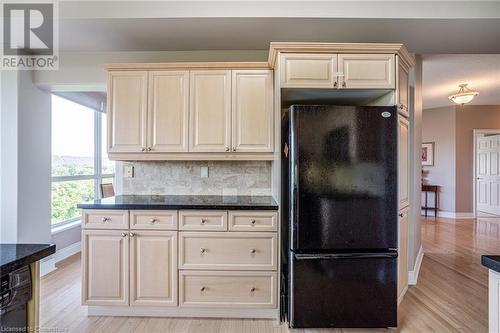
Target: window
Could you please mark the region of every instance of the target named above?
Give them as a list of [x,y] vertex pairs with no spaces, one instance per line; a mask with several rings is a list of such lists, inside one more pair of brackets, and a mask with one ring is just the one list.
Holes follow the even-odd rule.
[[100,112],[52,94],[52,184],[51,188],[52,208],[52,215],[51,222],[53,226],[80,220],[80,210],[75,206],[79,203],[94,200],[100,196],[99,184],[113,182],[115,169],[114,162],[108,161],[106,153],[106,115]]

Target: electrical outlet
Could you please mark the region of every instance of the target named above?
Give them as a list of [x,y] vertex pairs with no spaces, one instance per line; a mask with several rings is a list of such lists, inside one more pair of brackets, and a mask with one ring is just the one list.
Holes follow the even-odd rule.
[[202,166],[201,169],[201,178],[208,178],[209,176],[209,170],[208,166]]
[[130,165],[125,165],[124,170],[124,177],[127,178],[133,178],[134,176],[134,166]]

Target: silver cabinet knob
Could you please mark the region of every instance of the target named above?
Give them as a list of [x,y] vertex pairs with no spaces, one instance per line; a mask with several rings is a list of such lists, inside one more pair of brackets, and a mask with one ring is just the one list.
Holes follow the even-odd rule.
[[111,220],[111,218],[107,217],[103,217],[102,220],[103,223],[107,222]]
[[153,224],[159,221],[155,218],[152,218],[150,221],[151,224]]
[[255,286],[254,288],[253,286],[250,290],[251,292],[255,292],[256,290]]
[[144,148],[141,148],[142,153],[143,152],[146,151],[146,148],[142,147]]
[[256,249],[252,249],[250,252],[252,253],[250,254],[255,254],[256,253]]
[[126,237],[128,235],[124,232],[122,232],[121,235],[122,237]]
[[232,150],[234,153],[236,151],[236,147],[233,147]]
[[230,151],[230,148],[226,146],[226,147],[225,151],[228,152]]
[[201,292],[205,291],[207,288],[204,286],[203,285],[200,289]]
[[136,235],[134,233],[130,233],[130,237],[134,237]]
[[150,147],[148,147],[147,150],[149,152],[153,149]]
[[208,221],[206,219],[202,219],[201,222],[202,226],[203,225]]
[[342,87],[345,88],[346,88],[346,83],[344,80],[342,83]]
[[334,82],[334,87],[335,89],[338,85],[338,83],[336,82]]
[[403,213],[399,213],[398,216],[402,218],[404,215]]
[[200,253],[203,254],[207,252],[207,249],[203,248],[200,248]]
[[254,225],[256,224],[256,220],[254,218],[252,221],[251,219],[251,224]]

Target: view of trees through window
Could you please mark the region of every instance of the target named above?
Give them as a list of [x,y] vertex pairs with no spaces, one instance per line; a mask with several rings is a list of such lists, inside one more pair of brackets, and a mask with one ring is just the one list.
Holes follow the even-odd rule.
[[102,113],[60,97],[52,95],[52,184],[51,188],[52,208],[52,225],[56,224],[74,221],[80,218],[81,211],[75,206],[79,203],[90,201],[99,197],[99,184],[112,182],[114,175],[114,163],[107,159],[105,143],[106,133],[106,115]]

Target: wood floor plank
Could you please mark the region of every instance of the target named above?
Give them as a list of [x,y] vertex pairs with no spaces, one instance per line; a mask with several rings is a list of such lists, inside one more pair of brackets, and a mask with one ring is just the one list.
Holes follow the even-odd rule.
[[[480,254],[500,254],[500,218],[482,218],[475,220],[455,220],[440,218],[422,218],[422,242],[425,255],[422,264],[418,284],[410,287],[400,306],[398,315],[399,327],[392,331],[406,333],[441,333],[450,332],[479,333],[488,331],[487,304],[487,292],[488,276],[487,269],[480,264]],[[193,333],[228,332],[257,333],[264,332],[283,333],[292,331],[298,333],[360,333],[387,332],[387,330],[365,329],[323,329],[289,330],[287,326],[271,320],[175,318],[109,317],[88,317],[86,307],[80,305],[81,291],[80,256],[76,255],[57,264],[58,270],[42,278],[40,317],[41,327],[45,329],[53,328],[66,329],[70,332],[158,332]]]

